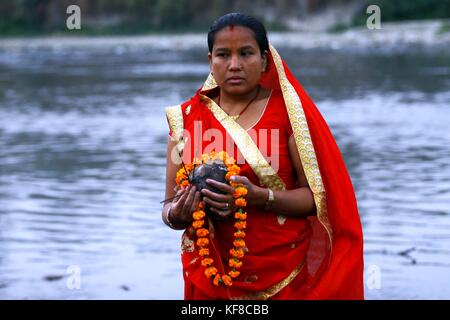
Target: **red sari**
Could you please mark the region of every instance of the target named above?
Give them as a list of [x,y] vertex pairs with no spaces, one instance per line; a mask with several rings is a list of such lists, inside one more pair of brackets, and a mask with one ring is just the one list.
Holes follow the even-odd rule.
[[[211,75],[194,97],[180,106],[166,108],[171,135],[177,142],[185,163],[191,163],[193,158],[213,150],[225,150],[236,159],[241,160],[241,175],[245,175],[253,184],[279,190],[289,190],[295,188],[296,174],[288,153],[288,138],[294,136],[306,177],[313,193],[318,215],[309,218],[287,217],[275,212],[265,211],[251,206],[245,207],[248,214],[245,242],[249,252],[242,258],[241,273],[231,287],[216,286],[205,276],[195,244],[195,234],[189,227],[182,236],[182,259],[186,299],[363,299],[363,247],[361,226],[352,185],[340,153],[331,132],[312,101],[281,59],[275,49],[271,46],[268,69],[261,78],[260,85],[272,91],[262,116],[250,130],[246,131],[224,113],[210,97],[219,90]],[[211,235],[210,254],[221,274],[226,274],[228,270],[229,249],[233,246],[233,218],[223,221],[209,223]]]

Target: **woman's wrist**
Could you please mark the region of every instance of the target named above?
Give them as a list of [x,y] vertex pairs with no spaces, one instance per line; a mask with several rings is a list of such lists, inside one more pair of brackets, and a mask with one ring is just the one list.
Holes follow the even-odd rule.
[[265,208],[266,203],[268,199],[268,190],[267,188],[257,187],[255,190],[255,199],[254,197],[253,205],[254,205],[260,208]]

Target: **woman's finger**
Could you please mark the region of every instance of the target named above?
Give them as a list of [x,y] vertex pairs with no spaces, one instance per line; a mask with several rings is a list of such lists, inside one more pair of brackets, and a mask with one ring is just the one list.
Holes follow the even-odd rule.
[[208,204],[211,206],[221,210],[227,209],[230,207],[230,203],[228,201],[226,202],[221,202],[210,199],[212,198],[207,197],[203,197],[203,200]]
[[248,186],[250,183],[249,179],[247,177],[243,176],[236,175],[231,177],[231,181],[235,183],[239,183],[245,185],[243,186]]
[[226,202],[230,201],[230,195],[226,194],[222,194],[213,192],[205,188],[201,191],[204,196],[208,197],[213,200],[220,202]]
[[234,190],[230,185],[223,183],[217,181],[212,179],[207,179],[206,182],[212,186],[213,186],[220,190],[229,194],[233,194]]
[[195,186],[190,186],[190,189],[188,193],[187,191],[187,196],[183,206],[183,213],[187,215],[191,213],[191,210],[190,212],[194,199],[196,190]]
[[199,191],[196,191],[195,193],[194,200],[191,207],[190,212],[191,212],[195,211],[200,200],[201,195]]
[[179,190],[176,195],[178,196],[181,195],[180,197],[176,198],[173,202],[173,203],[175,206],[179,204],[179,203],[183,204],[184,203],[186,198],[188,194],[189,188],[190,186],[187,187]]

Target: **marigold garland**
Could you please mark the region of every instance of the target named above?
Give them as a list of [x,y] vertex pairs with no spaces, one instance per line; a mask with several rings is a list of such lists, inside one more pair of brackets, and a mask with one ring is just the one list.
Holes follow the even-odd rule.
[[239,270],[242,266],[242,261],[240,260],[245,254],[247,250],[244,239],[247,234],[243,231],[247,226],[246,220],[248,214],[242,210],[247,204],[245,197],[248,191],[243,184],[235,183],[231,181],[231,177],[240,173],[240,169],[235,160],[224,151],[217,152],[213,151],[209,154],[202,154],[200,158],[194,159],[193,163],[182,166],[178,171],[176,175],[176,184],[181,187],[187,187],[190,183],[188,178],[195,165],[206,163],[210,161],[220,160],[227,166],[227,173],[225,177],[231,186],[235,189],[233,195],[235,199],[235,204],[239,209],[234,214],[236,231],[234,234],[233,248],[229,250],[231,257],[229,260],[229,267],[232,269],[226,274],[221,275],[216,267],[214,267],[214,260],[209,255],[209,249],[208,247],[210,242],[208,229],[204,228],[206,214],[204,210],[205,203],[201,200],[196,209],[192,214],[194,220],[191,225],[194,230],[197,237],[196,243],[202,266],[205,267],[205,275],[212,280],[213,284],[217,286],[223,284],[227,286],[231,286],[233,282],[240,274]]

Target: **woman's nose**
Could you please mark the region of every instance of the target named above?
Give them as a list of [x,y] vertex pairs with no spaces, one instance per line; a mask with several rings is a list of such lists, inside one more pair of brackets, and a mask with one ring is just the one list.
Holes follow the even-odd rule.
[[233,55],[235,56],[231,56],[230,66],[230,70],[240,70],[241,68],[241,62],[239,56]]

